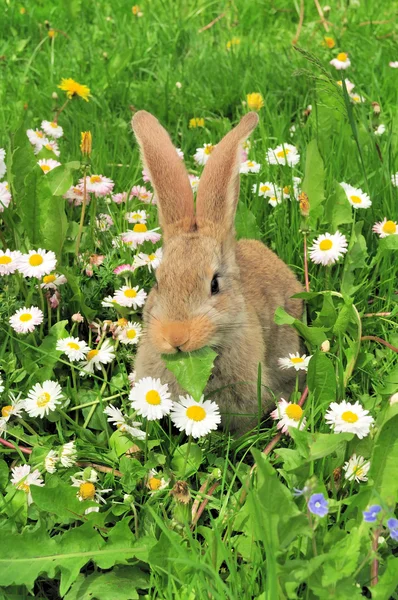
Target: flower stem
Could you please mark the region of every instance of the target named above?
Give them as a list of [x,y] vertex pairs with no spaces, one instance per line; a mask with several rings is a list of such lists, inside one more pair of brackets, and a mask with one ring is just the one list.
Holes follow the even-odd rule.
[[86,178],[87,168],[85,165],[83,175],[83,201],[79,229],[76,241],[76,248],[75,253],[78,258],[79,252],[80,244],[84,222],[86,208],[87,200],[87,185]]
[[187,450],[184,463],[183,472],[182,470],[183,476],[183,480],[186,476],[186,473],[187,467],[190,451],[192,440],[192,435],[190,435],[189,438],[187,446]]

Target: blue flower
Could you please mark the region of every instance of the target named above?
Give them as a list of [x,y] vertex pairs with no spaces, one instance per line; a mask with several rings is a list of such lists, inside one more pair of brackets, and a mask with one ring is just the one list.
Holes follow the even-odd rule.
[[392,518],[390,518],[387,522],[387,527],[389,528],[390,534],[392,539],[398,541],[398,519]]
[[373,505],[369,507],[367,511],[363,511],[363,513],[364,521],[367,522],[371,523],[376,521],[378,513],[382,510],[381,506],[379,505]]
[[322,493],[317,493],[310,496],[308,503],[308,507],[311,513],[323,517],[327,515],[328,511],[328,503],[326,499]]

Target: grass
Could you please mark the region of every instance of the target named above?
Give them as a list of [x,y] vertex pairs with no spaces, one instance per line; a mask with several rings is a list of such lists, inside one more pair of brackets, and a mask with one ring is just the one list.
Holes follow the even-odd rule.
[[[388,399],[398,391],[396,273],[397,235],[382,240],[371,230],[376,221],[398,219],[398,188],[391,185],[391,175],[397,172],[397,71],[387,64],[397,59],[396,4],[333,2],[324,30],[314,3],[305,3],[304,22],[295,48],[292,44],[300,18],[297,2],[172,2],[155,0],[141,5],[142,17],[135,16],[128,2],[43,2],[3,5],[0,27],[0,146],[5,148],[13,203],[0,216],[0,248],[25,251],[39,247],[57,251],[57,271],[67,276],[58,308],[51,309],[32,281],[18,275],[0,278],[0,375],[4,381],[1,406],[9,405],[8,392],[25,397],[34,384],[49,379],[60,382],[64,396],[62,406],[43,419],[23,415],[7,423],[0,463],[0,528],[5,542],[0,552],[0,598],[99,598],[213,598],[273,600],[280,598],[397,598],[396,544],[385,525],[396,506],[397,408]],[[157,224],[156,208],[132,201],[126,206],[93,199],[87,209],[78,260],[74,254],[82,210],[53,195],[54,174],[40,176],[25,131],[56,115],[66,98],[58,84],[68,76],[91,88],[89,102],[74,98],[58,116],[65,133],[60,143],[62,165],[81,161],[61,171],[76,183],[85,170],[112,178],[117,193],[142,184],[140,159],[129,121],[136,110],[145,109],[156,115],[182,150],[190,173],[201,174],[192,157],[197,147],[218,141],[247,110],[246,94],[260,91],[264,100],[249,156],[261,164],[260,174],[242,175],[237,235],[258,237],[277,253],[304,283],[304,236],[310,244],[320,233],[342,231],[349,242],[349,253],[331,268],[308,263],[310,291],[304,319],[309,328],[298,327],[312,359],[306,381],[310,392],[304,405],[307,428],[275,440],[276,424],[271,419],[239,439],[219,431],[191,445],[184,434],[177,435],[166,418],[147,429],[147,442],[136,442],[107,423],[102,409],[111,402],[129,413],[127,376],[134,360],[134,347],[118,345],[114,361],[90,378],[79,378],[79,370],[55,349],[57,340],[72,332],[93,347],[97,333],[88,323],[130,315],[100,305],[104,297],[113,294],[123,281],[112,273],[117,265],[132,261],[131,250],[113,247],[111,240],[125,229],[124,210],[147,209],[151,228]],[[361,440],[351,434],[333,434],[323,418],[330,403],[358,400],[376,421],[370,435]],[[274,209],[251,189],[262,180],[289,186],[292,174],[301,177],[310,202],[310,218],[302,218],[298,202],[286,200]],[[111,489],[100,512],[83,514],[90,501],[79,502],[69,477],[95,463],[99,478],[97,489]],[[45,322],[33,333],[22,337],[10,328],[8,319],[21,306],[44,306]],[[26,493],[10,483],[10,469],[26,461],[43,475],[45,486],[31,486],[33,502],[28,508]],[[44,470],[45,455],[71,440],[76,440],[79,466],[61,467],[52,475]],[[302,157],[295,170],[266,164],[265,151],[281,143],[293,143]],[[368,482],[347,482],[342,467],[354,452],[370,461]],[[344,181],[364,190],[373,201],[369,210],[351,209],[338,183]],[[306,510],[309,493],[323,493],[329,500],[329,515],[321,519]],[[332,82],[347,76],[366,101],[356,105]],[[155,469],[169,485],[152,495],[146,484],[149,469]],[[93,149],[90,162],[80,156],[80,132],[92,131]],[[342,51],[349,53],[352,65],[347,71],[336,71],[328,62]],[[185,480],[191,497],[186,505],[169,492],[178,480]],[[383,507],[376,525],[363,522],[362,510],[373,503]],[[108,213],[115,223],[109,232],[98,232],[94,222],[98,213]],[[143,267],[131,281],[148,291],[155,280]],[[192,117],[205,118],[205,128],[189,128]],[[80,310],[85,317],[84,324],[72,324],[71,315]],[[92,254],[105,256],[101,266],[88,266]],[[293,487],[311,489],[304,497],[293,498]],[[334,50],[324,46],[325,34],[336,40]],[[372,130],[382,122],[386,132],[377,138]],[[318,351],[323,339],[330,340],[330,352]],[[227,42],[235,37],[241,41],[228,50]],[[128,317],[133,321],[142,317],[139,309]],[[375,113],[372,102],[381,105],[380,116]],[[154,246],[147,242],[142,250],[149,253]]]

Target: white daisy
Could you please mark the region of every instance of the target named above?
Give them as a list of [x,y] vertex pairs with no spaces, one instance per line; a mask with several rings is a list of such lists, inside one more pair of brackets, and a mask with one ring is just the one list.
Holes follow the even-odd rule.
[[[20,399],[21,395],[20,393],[16,398],[13,393],[9,393],[9,399],[11,400],[11,404],[6,405],[1,408],[0,427],[0,436],[6,430],[7,424],[12,417],[20,417],[23,409],[24,409],[24,401]],[[4,391],[4,386],[0,385],[0,392]],[[2,384],[2,380],[0,376],[0,384]]]
[[125,219],[130,223],[143,223],[145,224],[148,218],[147,214],[145,210],[136,210],[138,211],[128,212],[125,215]]
[[5,150],[4,148],[0,148],[0,178],[1,180],[4,176],[7,170],[7,168],[5,162]]
[[8,208],[12,199],[11,193],[10,193],[9,189],[9,185],[8,183],[4,181],[5,182],[0,182],[0,213],[4,211],[5,208]]
[[189,179],[192,191],[195,193],[196,193],[198,188],[200,179],[198,176],[191,174],[189,174]]
[[[76,473],[75,476],[71,476],[72,484],[73,487],[78,487],[77,497],[80,501],[91,500],[99,503],[101,502],[106,503],[102,496],[102,495],[113,490],[110,489],[101,489],[95,486],[98,479],[97,473],[91,468],[91,474],[87,475],[86,471]],[[90,508],[85,514],[92,511]]]
[[135,385],[136,378],[136,374],[135,371],[132,371],[128,376],[128,380],[131,388],[132,387]]
[[198,165],[205,165],[207,162],[211,154],[215,147],[216,146],[209,143],[205,143],[202,148],[197,148],[195,153],[193,157],[195,161]]
[[50,289],[54,290],[58,289],[58,287],[68,282],[64,275],[54,274],[50,274],[44,276],[40,285],[41,288],[46,289]]
[[113,194],[112,197],[112,201],[116,203],[117,204],[121,204],[127,202],[128,198],[128,196],[127,192],[123,192],[121,193]]
[[130,434],[133,438],[137,439],[144,440],[146,436],[145,432],[141,431],[140,428],[143,425],[139,422],[127,420],[121,411],[121,410],[115,407],[112,404],[104,409],[104,413],[108,416],[108,422],[113,423],[117,428],[120,432]]
[[[106,196],[112,192],[114,186],[114,182],[110,179],[101,175],[92,175],[86,177],[86,190],[91,193],[94,193],[96,197],[102,196]],[[84,178],[79,180],[79,184],[83,190],[84,184]]]
[[389,61],[389,66],[392,68],[398,68],[398,61],[391,61],[390,63]]
[[360,188],[356,188],[344,182],[341,182],[340,185],[344,190],[351,205],[356,209],[361,208],[365,209],[371,207],[372,203],[368,195],[361,190]]
[[280,189],[276,190],[276,193],[265,197],[268,198],[268,202],[271,206],[275,208],[278,205],[282,203],[282,194]]
[[195,438],[199,438],[206,435],[212,430],[216,430],[221,421],[221,417],[218,406],[215,402],[208,400],[204,401],[203,395],[200,402],[196,402],[191,396],[179,396],[179,403],[174,403],[170,417],[174,425],[181,431],[185,431],[186,435],[191,435]]
[[[75,206],[79,206],[83,204],[84,198],[84,192],[82,187],[80,185],[76,186],[72,186],[66,193],[63,197],[68,200],[69,203]],[[89,203],[90,199],[89,195],[87,193],[86,203]]]
[[5,388],[3,384],[4,384],[3,378],[2,378],[0,374],[0,395],[4,390]]
[[27,308],[25,307],[18,310],[14,315],[10,317],[9,321],[13,329],[18,333],[24,333],[33,332],[36,326],[41,324],[43,321],[43,312],[37,307],[33,307]]
[[164,489],[168,486],[168,482],[163,477],[159,475],[155,469],[151,469],[148,474],[146,481],[146,486],[152,491],[150,492],[155,492],[160,491]]
[[331,60],[330,63],[333,66],[338,70],[344,70],[348,68],[351,64],[350,60],[347,53],[343,52],[342,52],[337,55],[337,57]]
[[386,129],[386,126],[383,124],[379,124],[374,131],[374,135],[379,136],[380,136],[385,133]]
[[[345,83],[348,94],[350,94],[354,88],[355,86],[355,84],[354,84],[347,79],[344,79]],[[341,79],[340,81],[337,81],[337,84],[341,87],[343,87],[343,83]]]
[[53,159],[40,159],[37,164],[39,165],[42,170],[44,174],[47,174],[48,172],[61,165],[61,163]]
[[364,97],[357,93],[351,93],[349,94],[351,101],[355,104],[363,103],[367,100]]
[[162,418],[164,415],[169,414],[173,406],[167,384],[161,384],[160,379],[154,379],[149,376],[138,381],[130,392],[129,397],[133,409],[140,415],[150,420],[156,420]]
[[114,223],[112,217],[108,214],[104,213],[100,213],[96,218],[95,222],[96,224],[97,229],[98,229],[103,232],[107,231],[112,227]]
[[142,253],[138,253],[134,258],[134,263],[135,267],[146,266],[148,267],[149,271],[155,270],[160,264],[162,259],[162,248],[158,248],[154,253],[149,254]]
[[241,163],[239,172],[242,174],[255,173],[259,173],[261,166],[261,164],[251,160],[247,160]]
[[32,389],[28,392],[28,396],[25,402],[25,411],[32,417],[38,417],[42,418],[56,409],[57,405],[61,404],[60,398],[62,398],[62,390],[58,382],[47,380],[42,383],[43,384],[38,383],[34,385]]
[[277,428],[281,430],[284,433],[288,433],[288,428],[291,427],[298,428],[301,430],[305,428],[306,424],[306,420],[303,416],[303,409],[297,404],[288,402],[282,398],[277,402],[277,408],[273,411],[270,414],[273,419],[278,421]]
[[57,123],[53,121],[49,121],[43,120],[41,124],[41,127],[45,134],[53,138],[59,138],[63,136],[63,128]]
[[58,340],[56,346],[56,350],[65,353],[69,360],[72,361],[83,360],[85,356],[89,350],[89,347],[85,341],[81,340],[77,337],[66,337]]
[[47,138],[41,146],[37,145],[35,147],[34,154],[38,154],[43,148],[54,153],[56,156],[60,156],[60,153],[58,143],[54,140],[47,140]]
[[269,164],[273,164],[286,165],[292,167],[298,164],[300,160],[300,155],[298,152],[296,147],[290,144],[285,143],[285,144],[278,145],[275,149],[269,148],[267,152],[266,158]]
[[184,153],[181,149],[176,147],[175,149],[178,156],[182,161],[184,158]]
[[124,243],[130,245],[135,249],[139,245],[146,241],[150,241],[153,243],[157,243],[161,238],[161,234],[157,233],[159,228],[155,228],[154,230],[148,230],[146,224],[142,223],[138,223],[134,225],[133,230],[131,230],[121,234],[121,238]]
[[374,421],[374,419],[369,415],[369,411],[364,409],[358,401],[353,404],[344,400],[340,403],[332,402],[330,405],[325,417],[326,422],[331,426],[335,433],[346,432],[356,434],[360,440],[369,434],[370,428]]
[[13,274],[19,267],[19,263],[21,255],[22,256],[21,252],[17,251],[12,251],[7,249],[4,251],[0,250],[0,276],[8,275],[9,274]]
[[23,254],[20,258],[19,271],[26,277],[33,277],[40,278],[51,273],[55,269],[57,262],[56,257],[54,252],[39,248],[38,250],[30,250],[28,254]]
[[133,323],[128,322],[126,326],[122,327],[117,327],[116,332],[117,339],[124,345],[136,345],[142,334],[142,326],[138,323],[135,322]]
[[116,267],[113,271],[113,273],[119,275],[124,275],[128,273],[134,272],[136,268],[133,264],[123,264]]
[[294,199],[298,200],[298,198],[301,192],[300,186],[301,184],[301,178],[299,177],[293,177],[293,186],[289,185],[284,186],[281,190],[283,197],[283,198],[290,199]]
[[59,460],[59,457],[57,452],[53,450],[50,450],[48,454],[46,456],[44,460],[44,465],[45,469],[48,473],[52,474],[56,472],[56,466]]
[[145,203],[148,204],[156,204],[156,202],[155,198],[151,192],[144,187],[146,186],[133,186],[130,196],[133,197],[137,197],[140,201]]
[[302,370],[307,371],[309,362],[312,356],[302,355],[302,356],[298,353],[289,353],[289,357],[283,358],[279,358],[278,361],[279,367],[282,369],[286,369],[293,368],[297,371]]
[[309,250],[311,260],[316,264],[328,265],[336,263],[342,255],[347,252],[347,241],[344,235],[337,231],[335,234],[326,233],[319,236],[314,240],[313,244]]
[[258,184],[253,184],[252,188],[252,192],[260,197],[274,196],[276,193],[275,191],[277,188],[274,183],[270,182],[261,182],[257,185]]
[[367,475],[370,468],[370,464],[369,461],[364,459],[364,457],[353,454],[349,460],[344,464],[343,468],[346,472],[345,473],[345,478],[350,481],[354,480],[359,483],[359,482],[368,480]]
[[37,146],[41,147],[45,141],[48,141],[44,132],[38,129],[34,130],[33,129],[29,129],[26,133],[31,144],[37,147]]
[[[392,184],[396,187],[398,187],[398,172],[391,176],[391,180]],[[1,200],[1,195],[0,197],[0,202]]]
[[127,286],[123,286],[115,292],[114,297],[114,301],[121,306],[136,309],[143,306],[147,297],[147,293],[143,289],[139,289],[139,286],[131,287]]
[[101,370],[101,365],[110,363],[114,360],[115,356],[111,342],[107,338],[102,344],[100,348],[89,350],[86,356],[86,361],[81,364],[82,371],[81,375],[90,374],[94,372],[94,369]]
[[101,303],[101,306],[108,308],[115,308],[116,300],[115,298],[111,296],[108,296],[104,298]]
[[66,468],[70,468],[75,464],[77,456],[77,452],[74,440],[70,442],[66,443],[61,447],[60,456],[60,461],[62,465]]
[[[385,217],[383,221],[375,223],[372,229],[372,231],[379,234],[380,238],[384,238],[390,235],[398,235],[398,224],[391,220],[389,220]],[[0,258],[0,266],[1,264],[1,256]],[[0,268],[1,269],[1,265]]]
[[19,490],[24,491],[27,495],[28,504],[30,505],[32,502],[32,497],[30,489],[31,485],[40,486],[40,487],[44,486],[44,482],[42,478],[38,469],[36,469],[31,473],[31,466],[26,464],[25,465],[14,467],[11,470],[12,475],[11,479],[11,483]]

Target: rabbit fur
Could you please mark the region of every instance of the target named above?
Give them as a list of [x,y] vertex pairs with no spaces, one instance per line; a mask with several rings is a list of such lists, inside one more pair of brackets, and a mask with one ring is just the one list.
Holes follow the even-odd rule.
[[[268,413],[280,396],[288,398],[294,386],[296,372],[292,370],[281,371],[276,360],[300,349],[299,339],[293,328],[274,324],[274,312],[279,305],[296,318],[302,315],[302,301],[290,297],[303,289],[287,265],[258,240],[235,240],[234,220],[239,194],[239,169],[242,144],[258,124],[257,113],[248,113],[214,148],[203,171],[197,192],[196,207],[187,172],[168,134],[155,117],[146,111],[138,111],[133,118],[132,126],[140,147],[144,166],[149,173],[156,195],[164,241],[162,262],[156,272],[157,283],[150,292],[144,308],[144,334],[140,341],[135,363],[136,380],[149,376],[168,384],[173,398],[185,394],[163,361],[162,354],[193,351],[209,345],[218,353],[205,394],[218,390],[211,398],[219,404],[223,426],[239,435],[251,429],[262,415]],[[263,389],[261,408],[257,398],[257,384],[259,363],[261,367]]]

